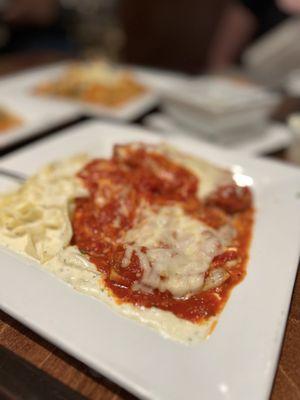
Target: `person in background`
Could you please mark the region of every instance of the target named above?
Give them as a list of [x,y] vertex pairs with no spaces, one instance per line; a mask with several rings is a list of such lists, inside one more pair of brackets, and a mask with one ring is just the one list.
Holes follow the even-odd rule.
[[223,70],[238,62],[244,49],[250,41],[259,37],[273,28],[285,20],[291,15],[300,13],[300,0],[237,0],[230,2],[223,15],[212,42],[208,57],[208,70],[212,72]]
[[64,26],[62,9],[58,0],[2,0],[0,14],[0,21],[2,24],[2,35],[0,38],[0,52],[7,53],[28,51],[51,50],[69,52],[74,50],[73,45],[67,36]]

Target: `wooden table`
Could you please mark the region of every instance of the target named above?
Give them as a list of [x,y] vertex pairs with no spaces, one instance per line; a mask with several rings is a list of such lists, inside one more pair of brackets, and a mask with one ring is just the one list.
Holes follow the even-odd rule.
[[[0,398],[15,399],[19,398],[30,399],[30,391],[32,384],[39,385],[42,392],[45,384],[43,380],[46,375],[36,375],[37,369],[30,367],[33,366],[66,385],[60,388],[62,395],[56,398],[65,399],[73,399],[82,398],[79,394],[86,398],[96,400],[132,400],[136,398],[118,386],[92,371],[83,364],[71,357],[12,318],[0,311],[0,345],[3,346],[2,350],[8,349],[30,363],[30,365],[15,363],[15,360],[5,353],[0,351]],[[299,273],[295,286],[280,358],[271,396],[271,400],[300,400],[300,278]],[[50,62],[59,58],[57,54],[40,56],[20,56],[0,63],[0,73],[7,72],[38,64],[42,61]],[[296,100],[284,103],[284,105],[276,115],[281,119],[294,109],[300,110],[300,102]],[[287,160],[286,152],[281,152],[273,156]],[[46,395],[34,398],[46,399]],[[47,397],[54,399],[52,395]],[[9,359],[12,363],[11,367]]]

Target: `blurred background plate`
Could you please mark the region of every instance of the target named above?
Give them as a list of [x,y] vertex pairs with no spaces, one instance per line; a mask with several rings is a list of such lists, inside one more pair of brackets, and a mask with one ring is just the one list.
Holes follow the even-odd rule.
[[16,117],[22,121],[19,125],[0,132],[0,150],[4,149],[8,146],[32,137],[40,135],[47,130],[49,130],[76,119],[80,114],[78,107],[70,104],[62,104],[58,105],[54,102],[47,102],[42,101],[38,98],[31,97],[14,90],[5,91],[0,89],[0,105]]
[[31,99],[36,99],[43,105],[45,109],[56,106],[57,108],[64,107],[64,105],[73,106],[80,112],[88,115],[111,118],[121,120],[134,120],[141,116],[158,103],[158,96],[150,87],[146,93],[127,102],[119,107],[114,108],[110,108],[99,105],[95,105],[52,96],[38,96],[33,93],[36,86],[42,83],[48,82],[57,78],[71,63],[66,62],[63,62],[53,65],[30,70],[9,76],[0,80],[0,93],[12,93],[16,96],[22,96]]

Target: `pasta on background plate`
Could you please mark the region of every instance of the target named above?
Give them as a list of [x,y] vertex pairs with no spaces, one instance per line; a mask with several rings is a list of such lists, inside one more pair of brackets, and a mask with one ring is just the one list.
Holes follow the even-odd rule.
[[0,134],[5,133],[10,129],[14,127],[19,126],[21,123],[21,119],[16,116],[8,110],[5,108],[0,106]]
[[122,106],[142,95],[146,92],[146,88],[136,80],[132,73],[116,68],[104,61],[92,60],[94,61],[80,61],[72,63],[59,75],[55,79],[40,83],[35,89],[35,93],[41,95],[46,95],[75,100],[95,105],[103,106],[109,108],[117,108]]

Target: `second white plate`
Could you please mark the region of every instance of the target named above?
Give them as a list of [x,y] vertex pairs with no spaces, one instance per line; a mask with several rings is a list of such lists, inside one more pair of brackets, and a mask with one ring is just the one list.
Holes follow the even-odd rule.
[[45,104],[38,99],[30,97],[14,91],[10,91],[3,93],[0,87],[0,107],[2,106],[22,121],[19,126],[8,129],[0,133],[0,151],[9,145],[11,145],[31,137],[37,136],[43,131],[57,127],[60,125],[71,121],[81,114],[77,106],[66,104],[58,106],[54,103]]
[[22,96],[28,98],[38,99],[44,109],[56,107],[58,109],[65,106],[74,107],[82,112],[90,115],[128,121],[133,120],[141,116],[150,109],[156,105],[158,101],[158,94],[150,88],[146,93],[134,99],[119,107],[114,108],[110,108],[99,105],[92,105],[87,103],[74,101],[48,96],[38,96],[33,93],[34,88],[41,83],[53,80],[62,73],[64,69],[68,66],[68,62],[63,62],[52,65],[29,70],[0,79],[0,93],[12,93],[15,97]]

